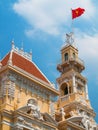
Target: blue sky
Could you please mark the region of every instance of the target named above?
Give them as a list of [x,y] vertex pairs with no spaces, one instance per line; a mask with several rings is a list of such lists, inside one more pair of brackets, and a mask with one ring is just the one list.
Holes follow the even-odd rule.
[[85,13],[80,17],[74,20],[74,24],[75,42],[79,50],[79,54],[80,58],[84,60],[86,68],[86,69],[83,74],[87,77],[88,81],[89,97],[91,101],[92,106],[97,114],[96,119],[97,123],[98,121],[98,104],[97,106],[98,100],[98,17],[98,11],[97,9],[98,5],[98,1],[94,0],[73,0],[75,1],[69,0],[15,0],[3,0],[1,1],[0,2],[0,46],[1,44],[0,51],[0,58],[2,58],[11,48],[11,42],[14,38],[15,44],[15,46],[21,48],[23,43],[24,50],[28,52],[32,49],[33,56],[33,60],[38,66],[50,81],[54,83],[56,82],[56,78],[60,75],[59,74],[56,69],[56,65],[60,62],[60,50],[65,40],[65,34],[70,32],[72,30],[71,26],[72,22],[71,15],[71,8],[74,8],[81,7],[85,9]]

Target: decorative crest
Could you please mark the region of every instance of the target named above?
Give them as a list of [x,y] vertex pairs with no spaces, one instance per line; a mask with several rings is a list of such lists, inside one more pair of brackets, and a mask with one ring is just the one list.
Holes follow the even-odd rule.
[[72,45],[74,43],[73,32],[68,33],[70,34],[66,34],[66,42],[67,44],[71,44]]

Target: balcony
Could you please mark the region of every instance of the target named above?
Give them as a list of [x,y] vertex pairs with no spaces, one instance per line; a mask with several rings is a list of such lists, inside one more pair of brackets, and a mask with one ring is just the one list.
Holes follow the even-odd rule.
[[71,94],[65,95],[60,98],[61,104],[62,106],[64,104],[65,105],[71,102],[76,101],[80,101],[78,102],[83,101],[84,97],[82,96],[78,93],[73,93]]
[[[67,67],[70,65],[68,64],[72,64],[78,68],[79,68],[79,70],[80,72],[85,69],[84,62],[84,61],[79,58],[75,58],[71,57],[69,59],[61,62],[57,65],[57,71],[58,69],[61,73],[62,72],[64,67]],[[68,68],[66,68],[66,69],[67,69]]]
[[76,95],[78,94],[67,94],[69,95],[65,95],[60,98],[61,102],[69,101],[68,102],[71,100],[74,101],[77,96]]
[[68,62],[77,62],[77,63],[82,65],[83,67],[84,65],[84,61],[79,58],[74,58],[72,57],[67,60],[61,63],[64,64]]

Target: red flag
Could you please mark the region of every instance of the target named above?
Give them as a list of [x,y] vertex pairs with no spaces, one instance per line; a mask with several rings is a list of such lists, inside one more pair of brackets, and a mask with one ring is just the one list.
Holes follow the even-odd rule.
[[80,16],[84,13],[85,9],[79,8],[75,9],[73,9],[72,12],[72,19],[76,18]]

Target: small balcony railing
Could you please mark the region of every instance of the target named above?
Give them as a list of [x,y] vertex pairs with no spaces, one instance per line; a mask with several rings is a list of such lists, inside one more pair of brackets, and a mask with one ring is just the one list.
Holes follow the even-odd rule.
[[72,57],[67,60],[61,63],[63,63],[63,64],[70,61],[74,61],[82,65],[83,67],[84,65],[84,61],[79,58],[74,58]]
[[60,98],[61,102],[66,102],[64,101],[68,102],[77,100],[78,102],[80,100],[81,96],[79,93],[74,93],[66,95],[65,95]]

